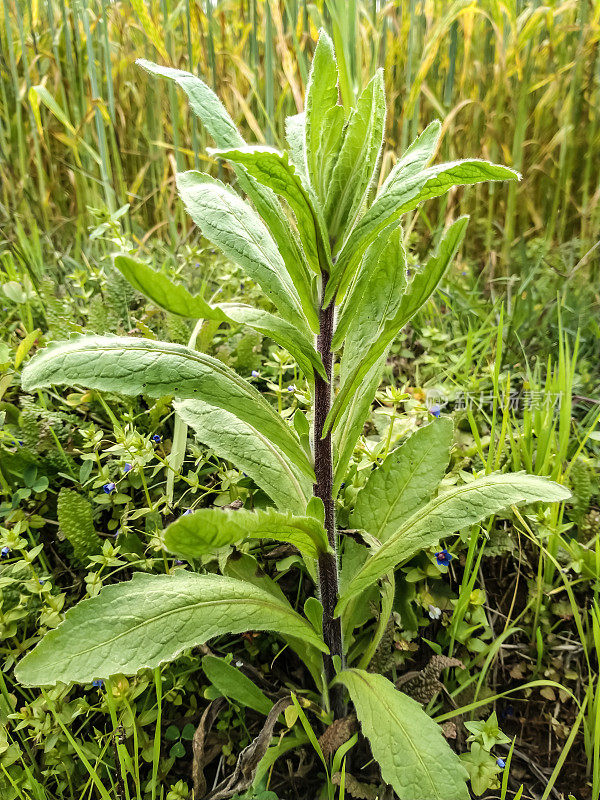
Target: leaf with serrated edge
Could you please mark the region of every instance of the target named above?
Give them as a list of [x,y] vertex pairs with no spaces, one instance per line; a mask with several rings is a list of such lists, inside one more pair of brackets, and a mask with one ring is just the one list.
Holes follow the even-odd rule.
[[178,344],[128,337],[85,336],[51,345],[38,353],[27,365],[23,372],[22,383],[24,389],[44,388],[55,384],[78,385],[102,391],[111,391],[133,396],[146,395],[153,397],[174,396],[181,399],[198,398],[231,412],[240,419],[250,423],[291,458],[306,475],[314,480],[314,472],[298,439],[274,408],[266,401],[254,387],[217,359]]
[[372,471],[364,487],[359,491],[350,521],[351,527],[365,530],[381,542],[385,541],[420,507],[430,499],[444,475],[448,463],[453,434],[453,424],[449,418],[436,420],[417,430],[398,448],[389,454],[378,468]]
[[463,486],[455,487],[439,495],[417,511],[370,556],[362,568],[352,580],[339,601],[336,613],[340,613],[350,599],[378,579],[409,559],[419,551],[437,545],[441,539],[469,526],[478,523],[511,506],[537,502],[551,503],[566,500],[571,494],[565,487],[541,477],[522,473],[488,475]]
[[435,165],[419,171],[402,180],[396,179],[386,187],[385,191],[380,191],[374,203],[359,221],[347,239],[336,263],[334,272],[327,288],[326,303],[331,300],[339,287],[341,296],[350,281],[361,258],[366,249],[382,231],[403,214],[414,209],[422,202],[443,195],[454,186],[470,185],[490,181],[519,180],[520,174],[507,167],[482,160],[463,160]]
[[416,275],[403,294],[396,313],[392,319],[388,319],[377,339],[369,348],[364,357],[357,361],[345,377],[326,420],[324,428],[324,436],[332,426],[334,430],[348,402],[374,363],[386,353],[397,334],[410,320],[422,305],[431,297],[456,254],[464,237],[468,220],[466,216],[458,219],[447,229],[439,245],[437,253],[429,258],[423,270]]
[[277,511],[273,509],[252,511],[243,509],[227,511],[213,508],[206,508],[181,517],[166,528],[164,535],[164,544],[169,551],[187,558],[198,558],[216,548],[238,543],[247,539],[271,539],[296,546],[305,555],[315,558],[328,550],[328,543],[326,534],[322,524],[312,517],[303,517]]
[[291,606],[250,584],[216,575],[201,575],[179,570],[172,575],[155,575],[136,573],[131,581],[105,586],[98,596],[83,601],[68,611],[63,622],[45,635],[41,642],[17,665],[16,674],[20,684],[31,686],[76,682],[83,683],[121,673],[131,675],[144,668],[154,668],[177,657],[182,652],[217,636],[255,630],[275,631],[303,638],[323,651],[325,647],[307,621],[295,612]]
[[229,258],[244,269],[249,276],[259,284],[267,296],[278,309],[281,315],[300,330],[307,333],[308,326],[298,294],[290,278],[283,260],[271,235],[256,212],[228,186],[206,174],[192,170],[177,174],[176,179],[179,193],[190,216],[206,238],[219,248]]
[[468,773],[446,741],[440,728],[426,713],[419,703],[396,689],[392,683],[383,676],[356,669],[343,670],[333,682],[343,684],[348,690],[363,732],[369,741],[372,753],[380,766],[383,781],[391,785],[398,796],[404,800],[468,800],[470,796],[467,786]]

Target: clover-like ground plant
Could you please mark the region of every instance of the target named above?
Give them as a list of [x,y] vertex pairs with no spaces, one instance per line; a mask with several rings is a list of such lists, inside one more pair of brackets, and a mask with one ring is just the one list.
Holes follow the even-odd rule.
[[[304,373],[313,395],[312,413],[297,411],[290,425],[253,386],[220,361],[192,347],[142,338],[83,336],[52,344],[33,357],[22,374],[26,391],[63,384],[150,398],[172,396],[179,426],[190,426],[208,446],[252,477],[272,500],[272,507],[258,511],[203,508],[172,523],[164,532],[165,548],[193,563],[216,548],[258,538],[288,543],[298,548],[317,589],[300,614],[283,596],[256,580],[180,569],[169,575],[135,574],[132,580],[106,586],[98,596],[81,602],[17,665],[17,679],[24,685],[79,682],[156,667],[217,635],[266,630],[278,633],[303,659],[326,709],[340,716],[348,702],[352,704],[385,781],[402,800],[468,800],[465,770],[435,724],[420,705],[383,676],[366,671],[391,614],[395,570],[422,549],[432,547],[461,530],[515,504],[564,501],[569,493],[557,484],[526,474],[493,474],[438,493],[451,446],[452,424],[448,419],[434,420],[389,454],[358,495],[350,523],[364,533],[364,546],[353,542],[352,558],[340,563],[335,501],[379,382],[388,350],[398,333],[433,294],[461,244],[469,220],[462,216],[449,226],[420,270],[409,278],[401,218],[428,199],[444,195],[452,186],[519,179],[513,169],[476,159],[430,165],[440,136],[440,122],[432,122],[399,158],[383,183],[378,178],[386,114],[383,74],[379,70],[350,109],[338,103],[338,75],[332,40],[322,31],[315,52],[303,112],[287,119],[287,151],[245,143],[217,96],[193,74],[140,61],[145,70],[178,83],[218,148],[210,152],[231,165],[246,201],[229,186],[200,171],[178,173],[177,186],[187,212],[204,235],[262,288],[274,312],[238,303],[210,304],[127,254],[115,257],[115,265],[135,287],[167,311],[189,318],[217,320],[250,326],[288,350]],[[366,639],[356,630],[365,623],[360,599],[375,592],[381,609]]]

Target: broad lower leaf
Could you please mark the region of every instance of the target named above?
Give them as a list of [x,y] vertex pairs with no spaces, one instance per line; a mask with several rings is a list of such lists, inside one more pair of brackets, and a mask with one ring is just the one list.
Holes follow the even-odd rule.
[[334,238],[343,239],[343,234],[348,231],[366,202],[366,195],[372,184],[382,148],[386,111],[383,72],[380,68],[361,94],[358,102],[349,119],[339,153],[328,184],[324,214],[330,234]]
[[220,248],[225,255],[243,268],[250,277],[257,282],[285,319],[303,331],[307,331],[308,327],[298,295],[275,243],[260,217],[229,187],[208,175],[193,170],[177,174],[177,187],[188,213],[207,239]]
[[334,681],[343,684],[348,690],[363,732],[369,741],[373,756],[380,765],[383,781],[391,785],[398,796],[405,800],[469,800],[470,796],[467,786],[468,773],[445,739],[439,726],[428,716],[419,703],[401,692],[385,677],[358,669],[350,669],[342,671]]
[[311,67],[306,93],[305,108],[305,154],[308,178],[314,190],[318,192],[321,165],[319,161],[319,151],[324,129],[327,112],[338,103],[338,74],[333,42],[325,31],[321,28]]
[[293,545],[305,555],[315,559],[328,550],[328,539],[323,525],[314,518],[279,512],[273,509],[250,511],[245,509],[225,511],[214,508],[205,508],[181,517],[166,528],[164,535],[164,543],[169,551],[189,559],[197,558],[217,548],[232,544],[237,544],[247,539],[271,539]]
[[271,499],[279,509],[298,514],[304,514],[309,500],[312,495],[312,481],[292,463],[276,445],[248,420],[241,420],[225,409],[195,399],[174,403],[174,408],[182,420],[194,430],[200,441],[207,445],[220,457],[231,461],[237,469],[247,474]]
[[[307,270],[304,264],[303,256],[279,202],[271,190],[261,185],[246,173],[243,167],[237,167],[236,172],[239,184],[254,204],[258,212],[266,222],[281,254],[291,279],[302,302],[304,312],[313,331],[318,333],[318,318],[313,302]],[[227,148],[243,146],[245,142],[225,108],[215,93],[199,78],[188,72],[158,65],[140,58],[136,63],[150,73],[175,81],[187,94],[192,110],[199,118],[218,147]]]
[[378,195],[375,201],[365,214],[359,221],[346,241],[337,261],[334,274],[328,286],[326,301],[332,299],[339,286],[341,295],[349,283],[367,247],[376,240],[380,233],[403,214],[414,209],[423,201],[443,195],[451,188],[458,185],[469,185],[487,181],[519,180],[520,174],[509,168],[481,160],[465,160],[436,165],[404,175],[402,171]]
[[202,660],[202,668],[210,682],[214,685],[221,694],[245,708],[251,708],[262,714],[267,715],[271,710],[273,704],[256,685],[251,679],[234,666],[223,659],[212,655],[206,655]]
[[417,511],[372,554],[351,582],[338,603],[337,614],[341,611],[351,597],[360,592],[383,575],[388,573],[423,549],[435,546],[441,539],[469,526],[483,521],[492,515],[514,506],[536,502],[556,502],[568,499],[570,493],[565,487],[541,477],[521,473],[492,474],[465,485],[452,488],[431,501]]
[[287,155],[267,146],[249,146],[239,148],[211,150],[214,155],[244,166],[248,173],[262,184],[270,188],[287,202],[295,215],[300,238],[308,263],[315,273],[319,274],[323,271],[331,272],[331,258],[327,233],[316,198],[309,188],[305,187],[293,164],[289,162]]
[[429,258],[423,270],[417,273],[402,295],[393,317],[386,320],[383,328],[378,330],[377,339],[359,359],[354,359],[351,368],[346,370],[340,390],[336,396],[325,424],[324,433],[336,425],[347,404],[371,368],[387,351],[400,330],[406,325],[423,304],[429,299],[439,284],[457,252],[464,237],[468,220],[466,216],[458,219],[447,229],[439,245],[437,253]]
[[372,471],[366,484],[358,493],[354,510],[350,519],[351,527],[363,529],[382,542],[386,541],[414,512],[430,499],[444,475],[448,463],[453,434],[453,424],[449,418],[436,420],[417,430],[398,448],[387,456],[381,465]]
[[181,345],[145,339],[122,337],[86,336],[51,345],[36,355],[23,370],[22,385],[25,390],[48,387],[54,384],[79,385],[102,391],[112,391],[132,396],[145,395],[152,397],[198,398],[231,412],[237,417],[255,427],[269,440],[291,458],[293,463],[309,477],[314,479],[314,472],[296,436],[273,407],[266,401],[254,387],[217,359]]
[[154,668],[177,657],[183,651],[204,643],[215,636],[252,630],[269,630],[304,638],[321,650],[326,649],[308,622],[293,610],[291,606],[250,584],[216,575],[201,575],[180,570],[171,575],[155,575],[136,573],[131,581],[105,586],[98,596],[83,601],[68,611],[64,621],[52,631],[17,665],[16,676],[23,685],[53,685],[59,682],[89,682],[96,678],[106,678],[117,673],[134,674],[144,668]]
[[184,286],[174,284],[165,274],[156,271],[146,264],[126,255],[117,255],[114,259],[115,266],[135,289],[145,295],[157,306],[177,315],[197,319],[215,319],[226,320],[225,315],[216,308],[211,307],[202,297],[192,295]]

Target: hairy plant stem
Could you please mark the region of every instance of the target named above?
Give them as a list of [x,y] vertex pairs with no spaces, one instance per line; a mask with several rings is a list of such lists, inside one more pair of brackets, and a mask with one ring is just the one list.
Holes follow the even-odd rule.
[[[316,482],[314,486],[314,495],[322,500],[325,512],[325,527],[332,552],[320,556],[318,564],[319,592],[324,611],[323,616],[323,635],[330,652],[330,656],[325,656],[325,676],[328,682],[334,677],[333,656],[343,659],[341,624],[340,618],[334,618],[334,611],[338,598],[338,580],[337,543],[334,500],[333,495],[333,464],[331,431],[322,439],[323,428],[331,406],[333,363],[333,354],[331,350],[334,322],[335,305],[332,301],[327,308],[321,308],[319,313],[320,331],[317,340],[317,348],[322,359],[327,377],[327,382],[319,374],[315,375],[314,453]],[[343,705],[341,687],[337,685],[334,689],[331,699],[333,709],[337,718],[343,715]],[[325,293],[328,275],[323,272],[322,298]]]

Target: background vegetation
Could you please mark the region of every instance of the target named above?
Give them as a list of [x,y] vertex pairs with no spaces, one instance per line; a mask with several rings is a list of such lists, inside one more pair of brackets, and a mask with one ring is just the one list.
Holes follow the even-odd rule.
[[[411,258],[416,262],[449,217],[471,213],[466,246],[444,290],[399,342],[356,456],[354,479],[344,490],[347,507],[371,464],[429,416],[427,396],[456,416],[456,446],[448,479],[507,467],[545,474],[570,486],[576,502],[541,519],[511,516],[465,534],[460,556],[446,578],[425,556],[411,565],[391,635],[392,670],[419,669],[435,649],[459,654],[467,670],[448,688],[459,707],[537,680],[547,682],[511,694],[496,707],[504,732],[517,739],[507,784],[499,789],[482,779],[487,796],[513,795],[524,782],[526,796],[596,798],[600,795],[600,638],[599,383],[600,314],[600,1],[559,2],[405,0],[401,2],[263,2],[3,0],[0,16],[0,321],[0,457],[1,521],[0,629],[3,675],[0,679],[0,788],[6,798],[187,797],[191,752],[188,734],[215,688],[190,656],[157,674],[80,691],[61,689],[43,695],[15,687],[11,677],[13,662],[59,619],[64,607],[137,569],[164,571],[180,566],[165,559],[158,534],[164,523],[187,507],[244,500],[257,491],[249,479],[190,438],[186,460],[176,479],[167,466],[173,426],[167,402],[151,406],[87,393],[21,395],[19,369],[39,344],[78,330],[128,332],[187,342],[193,333],[186,324],[145,303],[111,271],[109,255],[120,247],[138,251],[178,280],[222,299],[253,296],[254,288],[198,238],[175,196],[174,169],[194,166],[230,177],[203,153],[210,141],[171,86],[154,80],[133,64],[139,56],[195,72],[215,88],[248,140],[283,145],[284,117],[299,110],[318,27],[325,23],[343,56],[341,91],[351,97],[382,64],[388,100],[386,171],[423,126],[436,116],[445,124],[440,157],[482,156],[520,169],[525,179],[517,186],[483,185],[414,214]],[[197,332],[198,344],[253,378],[284,412],[307,402],[292,359],[247,330],[208,326]],[[213,738],[221,773],[251,736],[253,719],[232,702]],[[274,640],[250,638],[216,642],[214,651],[257,666],[279,656]],[[310,770],[295,758],[288,767],[299,790]],[[276,580],[278,558],[261,561]],[[268,785],[277,792],[277,770]]]

